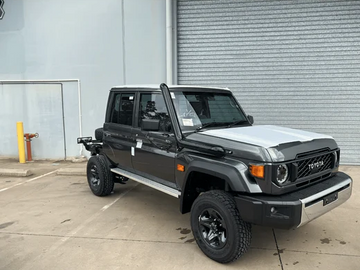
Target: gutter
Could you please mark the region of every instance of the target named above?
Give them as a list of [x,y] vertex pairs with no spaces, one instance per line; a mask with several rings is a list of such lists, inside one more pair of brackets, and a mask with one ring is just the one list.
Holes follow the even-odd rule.
[[171,85],[175,84],[175,80],[176,81],[174,77],[175,71],[176,53],[175,55],[176,49],[176,41],[174,33],[175,26],[176,2],[178,1],[170,0],[166,0],[166,83],[170,85]]

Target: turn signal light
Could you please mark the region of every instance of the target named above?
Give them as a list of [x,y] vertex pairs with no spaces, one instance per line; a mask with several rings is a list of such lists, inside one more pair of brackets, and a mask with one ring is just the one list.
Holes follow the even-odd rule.
[[250,165],[250,173],[255,177],[260,178],[264,178],[264,165]]
[[177,170],[183,172],[185,171],[185,166],[180,164],[177,164]]

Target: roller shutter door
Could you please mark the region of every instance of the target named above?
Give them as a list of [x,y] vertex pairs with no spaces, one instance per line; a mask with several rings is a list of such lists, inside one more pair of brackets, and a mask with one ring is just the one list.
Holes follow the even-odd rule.
[[178,84],[225,86],[231,89],[247,113],[254,116],[256,124],[270,124],[290,127],[332,135],[337,140],[342,152],[342,164],[360,164],[360,1],[210,1],[178,0],[177,12]]

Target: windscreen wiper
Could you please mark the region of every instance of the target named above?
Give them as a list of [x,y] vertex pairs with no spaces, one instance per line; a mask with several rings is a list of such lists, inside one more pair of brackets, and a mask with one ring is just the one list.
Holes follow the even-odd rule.
[[229,128],[240,124],[244,124],[249,122],[246,120],[237,120],[239,121],[235,121],[225,127]]
[[209,122],[207,123],[206,123],[201,126],[197,128],[196,128],[195,132],[197,132],[207,127],[208,127],[214,126],[222,123],[217,122]]
[[191,134],[196,133],[208,127],[221,125],[225,125],[224,124],[223,122],[209,122],[202,125],[203,126],[198,127],[193,131],[188,134],[187,135],[186,137],[190,135]]

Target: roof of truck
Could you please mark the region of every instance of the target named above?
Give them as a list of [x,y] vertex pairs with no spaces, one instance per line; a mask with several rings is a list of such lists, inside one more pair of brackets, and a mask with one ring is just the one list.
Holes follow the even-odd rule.
[[[155,90],[160,90],[160,86],[155,84],[145,85],[146,84],[142,85],[129,85],[113,86],[111,90],[128,89],[133,89],[150,90],[154,91]],[[229,88],[216,87],[210,86],[205,86],[185,85],[168,85],[168,88],[173,90],[180,89],[203,89],[222,90],[229,91]]]

